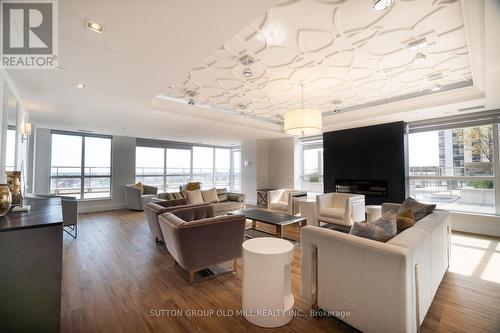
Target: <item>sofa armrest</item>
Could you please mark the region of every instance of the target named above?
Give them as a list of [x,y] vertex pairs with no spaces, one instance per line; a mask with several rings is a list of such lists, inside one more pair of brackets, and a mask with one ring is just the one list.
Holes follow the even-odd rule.
[[409,251],[404,248],[314,226],[307,226],[301,229],[302,250],[301,255],[301,295],[308,305],[316,304],[326,310],[349,310],[352,314],[344,320],[349,324],[363,331],[387,331],[412,332],[414,323],[412,319],[412,292],[411,259]]
[[142,194],[149,195],[147,194],[157,195],[158,193],[158,188],[154,186],[147,185],[143,185],[144,191],[144,193]]
[[245,194],[239,193],[234,193],[230,192],[232,193],[227,193],[228,199],[229,201],[244,202],[245,202],[245,198],[246,198]]
[[177,199],[167,200],[156,201],[155,204],[156,204],[163,207],[168,207],[175,206],[188,205],[189,203],[186,197],[181,199]]

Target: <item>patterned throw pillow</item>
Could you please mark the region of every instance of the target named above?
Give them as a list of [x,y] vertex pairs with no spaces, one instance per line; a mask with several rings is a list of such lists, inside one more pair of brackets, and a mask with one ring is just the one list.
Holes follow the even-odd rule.
[[228,193],[226,188],[221,188],[223,189],[217,189],[217,193],[219,200],[219,202],[223,202],[228,201]]
[[362,222],[355,222],[353,226],[351,227],[350,234],[357,236],[382,242],[386,242],[391,239],[397,234],[396,218],[396,213],[393,211],[389,211],[376,221],[370,223]]
[[187,185],[187,191],[191,191],[198,190],[201,188],[200,182],[189,182]]
[[415,224],[415,221],[413,215],[413,211],[412,209],[408,209],[408,210],[403,212],[399,212],[396,216],[397,228],[397,234],[399,234],[405,230],[411,227]]
[[416,223],[422,219],[426,216],[432,213],[436,207],[436,205],[434,204],[425,204],[421,203],[410,197],[409,197],[402,203],[398,210],[398,213],[408,211],[406,210],[412,209],[413,213],[413,217]]

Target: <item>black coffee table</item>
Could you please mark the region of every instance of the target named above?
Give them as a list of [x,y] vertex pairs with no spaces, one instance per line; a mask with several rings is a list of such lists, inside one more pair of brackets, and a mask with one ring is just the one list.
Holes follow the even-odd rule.
[[[240,214],[245,215],[246,219],[252,220],[252,226],[250,230],[256,232],[246,232],[245,237],[250,238],[266,236],[270,235],[288,240],[292,242],[295,245],[299,244],[300,240],[291,239],[283,237],[283,227],[286,225],[297,224],[301,226],[305,225],[308,220],[304,217],[299,217],[286,214],[254,209],[247,209],[249,210],[232,211],[227,214]],[[257,230],[256,226],[256,222],[259,222],[275,226],[276,230],[275,234],[260,230]]]

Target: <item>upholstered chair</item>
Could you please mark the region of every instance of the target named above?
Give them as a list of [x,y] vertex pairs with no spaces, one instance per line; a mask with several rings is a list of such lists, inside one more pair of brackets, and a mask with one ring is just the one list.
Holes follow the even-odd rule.
[[272,211],[285,213],[291,215],[295,215],[299,213],[299,206],[297,200],[301,197],[307,197],[307,192],[298,190],[288,189],[281,189],[277,190],[273,190],[268,192],[268,210]]
[[155,238],[157,243],[161,243],[165,241],[161,231],[158,220],[158,216],[164,213],[173,211],[173,210],[185,208],[200,205],[190,205],[186,197],[182,199],[165,200],[144,204],[144,210],[145,216],[150,230]]
[[236,271],[236,259],[242,257],[242,244],[244,240],[245,216],[239,215],[215,216],[214,206],[209,205],[175,210],[171,212],[160,214],[159,219],[160,227],[168,250],[180,267],[189,272],[189,283],[195,283],[195,273],[214,265],[233,260],[233,269],[224,273]]
[[316,206],[318,221],[321,222],[331,223],[346,228],[350,228],[354,222],[360,222],[365,220],[365,199],[364,195],[344,193],[325,193],[316,197]]
[[128,209],[133,210],[142,211],[144,205],[157,199],[158,188],[153,186],[143,185],[143,192],[140,188],[132,187],[135,185],[126,185],[124,193],[125,197],[126,205]]

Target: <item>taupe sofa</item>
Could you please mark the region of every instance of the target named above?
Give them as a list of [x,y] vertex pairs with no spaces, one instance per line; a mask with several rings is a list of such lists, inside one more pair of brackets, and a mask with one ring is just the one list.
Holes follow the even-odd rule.
[[[246,197],[245,194],[229,192],[226,192],[227,200],[216,202],[209,202],[214,207],[215,215],[224,215],[231,211],[240,210],[245,210],[245,201]],[[168,193],[162,193],[158,194],[158,198],[161,199],[168,200],[176,198],[183,198],[187,199],[186,192],[172,192]]]
[[152,203],[148,203],[144,205],[144,211],[147,222],[150,230],[153,235],[156,239],[156,243],[165,242],[159,225],[158,216],[164,213],[179,209],[186,208],[194,205],[189,204],[187,199],[174,199],[172,200],[165,200],[159,201]]
[[178,265],[189,272],[189,281],[193,284],[196,272],[227,261],[233,260],[234,270],[236,269],[236,259],[242,256],[242,244],[244,240],[245,219],[244,215],[232,215],[215,217],[214,205],[205,205],[175,210],[171,212],[160,214],[159,219],[160,227],[165,240],[166,247]]

